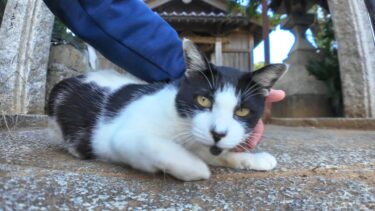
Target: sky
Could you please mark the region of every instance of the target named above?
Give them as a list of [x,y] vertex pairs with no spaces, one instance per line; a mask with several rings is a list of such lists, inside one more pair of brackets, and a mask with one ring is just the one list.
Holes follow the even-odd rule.
[[[280,26],[277,26],[276,30],[270,33],[269,37],[270,43],[270,59],[271,63],[279,63],[283,62],[283,60],[287,58],[289,52],[293,45],[295,39],[293,34],[289,31],[280,29]],[[253,52],[254,54],[254,63],[256,63],[264,61],[264,43],[263,41],[257,45]]]
[[[294,43],[295,39],[294,35],[289,31],[287,30],[282,30],[279,25],[278,25],[275,30],[271,32],[269,37],[270,41],[270,62],[273,63],[279,63],[283,62],[283,60],[287,58],[288,54]],[[264,42],[260,42],[256,47],[253,52],[254,54],[254,63],[256,63],[264,61]],[[311,31],[308,30],[306,33],[307,38],[310,42],[314,44],[312,40],[312,36]]]

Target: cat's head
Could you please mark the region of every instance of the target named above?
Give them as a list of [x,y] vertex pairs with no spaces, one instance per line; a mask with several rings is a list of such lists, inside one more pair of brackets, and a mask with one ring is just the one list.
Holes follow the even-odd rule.
[[231,149],[247,139],[260,118],[262,117],[265,105],[265,98],[268,94],[270,89],[274,84],[286,71],[286,65],[282,64],[273,64],[262,68],[254,72],[243,72],[233,68],[215,66],[207,61],[207,60],[190,40],[184,38],[183,47],[187,70],[180,86],[176,99],[176,106],[180,116],[191,119],[191,132],[195,140],[209,147],[212,154],[217,155],[223,150]]

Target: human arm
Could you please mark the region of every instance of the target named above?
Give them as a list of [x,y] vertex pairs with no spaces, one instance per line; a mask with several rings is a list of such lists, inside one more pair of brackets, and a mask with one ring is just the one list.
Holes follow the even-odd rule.
[[172,27],[159,16],[149,9],[143,1],[135,0],[125,0],[121,1],[111,0],[94,1],[90,0],[44,0],[47,5],[54,14],[71,30],[83,40],[91,45],[107,58],[127,71],[136,76],[148,82],[170,80],[178,79],[184,74],[185,68],[182,45],[177,33]]

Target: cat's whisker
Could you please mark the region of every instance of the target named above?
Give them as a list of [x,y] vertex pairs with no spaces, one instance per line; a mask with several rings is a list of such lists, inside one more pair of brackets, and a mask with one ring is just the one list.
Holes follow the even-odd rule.
[[182,137],[190,135],[191,134],[186,133],[183,133],[173,136],[172,140],[177,140]]
[[208,61],[208,60],[205,56],[204,59],[207,65],[208,65],[208,69],[209,69],[213,85],[213,87],[211,87],[211,89],[215,87],[216,87],[215,80],[214,81],[214,76],[211,66]]
[[250,150],[240,144],[236,146],[239,147],[242,149],[247,152],[250,152]]
[[262,87],[258,86],[256,86],[258,85],[254,83],[252,86],[246,89],[245,90],[243,93],[244,97],[245,96],[252,93],[253,92],[259,89],[260,88]]
[[256,92],[260,89],[261,89],[261,87],[257,87],[256,89],[251,90],[251,91],[246,93],[246,94],[243,95],[244,99],[248,99],[250,97],[261,94],[261,93]]
[[181,133],[177,135],[176,135],[171,139],[174,141],[178,142],[179,139],[182,138],[191,136],[191,133],[185,132],[187,133]]
[[247,94],[250,90],[251,91],[254,86],[256,86],[255,82],[251,87],[247,87],[252,83],[250,81],[244,90],[243,95]]
[[179,143],[182,145],[186,145],[186,144],[194,141],[193,137],[192,136],[187,138],[184,140],[184,142]]
[[209,80],[205,74],[200,70],[197,71],[202,74],[208,83],[211,89],[213,89],[214,88]]
[[194,137],[195,136],[203,143],[208,145],[212,145],[213,141],[209,139],[207,139],[207,138],[204,134],[194,133]]
[[[255,82],[251,87],[247,88],[246,88],[244,92],[245,94],[254,90],[256,90],[262,87],[258,86]],[[253,88],[256,87],[255,89]]]
[[260,89],[255,89],[251,92],[246,94],[247,95],[243,96],[247,98],[254,95],[263,94],[258,92],[256,92]]

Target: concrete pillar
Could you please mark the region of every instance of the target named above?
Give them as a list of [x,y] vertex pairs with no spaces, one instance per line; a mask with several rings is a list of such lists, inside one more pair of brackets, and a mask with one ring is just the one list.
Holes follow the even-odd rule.
[[370,17],[363,0],[328,0],[329,7],[332,15],[336,38],[338,46],[338,53],[340,65],[344,111],[345,117],[375,117],[375,41],[371,26]]
[[327,89],[323,82],[319,81],[313,76],[308,73],[305,67],[309,60],[316,57],[315,48],[306,40],[305,33],[306,31],[314,21],[314,15],[297,13],[288,15],[288,19],[282,23],[282,28],[290,30],[294,34],[296,39],[287,59],[283,62],[289,64],[289,70],[279,82],[277,83],[275,88],[284,90],[288,96],[282,102],[276,103],[272,106],[272,117],[323,117],[332,116],[332,111],[327,94]]
[[54,16],[50,12],[42,0],[8,0],[4,14],[0,30],[0,112],[6,114],[40,114],[44,112],[45,100],[46,74]]

